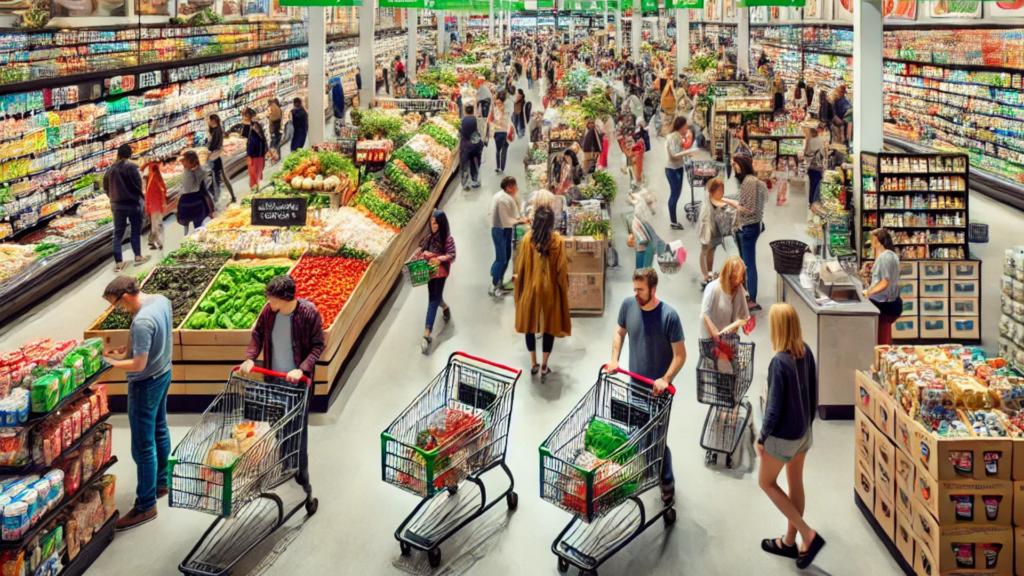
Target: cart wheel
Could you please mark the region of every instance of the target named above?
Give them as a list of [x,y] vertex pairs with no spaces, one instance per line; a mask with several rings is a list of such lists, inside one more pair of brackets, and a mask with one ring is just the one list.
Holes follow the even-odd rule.
[[454,496],[458,491],[458,485],[453,485],[448,487],[448,491],[450,496]]
[[506,497],[508,508],[513,511],[517,509],[518,503],[518,494],[514,491],[509,493]]
[[598,574],[596,570],[581,570],[580,575],[581,576],[598,576]]
[[558,558],[558,568],[559,572],[563,572],[563,573],[568,571],[570,566],[568,561],[562,558]]
[[428,559],[429,563],[432,568],[436,568],[440,565],[441,561],[441,552],[439,548],[435,548],[428,551]]
[[731,454],[726,456],[726,460],[725,464],[726,468],[732,468],[732,456]]
[[318,509],[318,499],[314,498],[306,501],[305,506],[308,516],[312,516],[315,515]]
[[677,516],[677,511],[673,508],[669,508],[663,515],[664,522],[666,526],[672,526],[676,522]]
[[708,450],[705,455],[705,465],[710,465],[711,461],[711,457],[712,453]]
[[404,542],[400,542],[400,548],[402,557],[403,556],[409,556],[411,553],[411,546],[408,544]]

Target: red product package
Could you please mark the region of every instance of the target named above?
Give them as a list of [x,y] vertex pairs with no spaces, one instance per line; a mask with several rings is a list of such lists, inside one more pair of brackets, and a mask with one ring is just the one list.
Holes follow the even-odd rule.
[[75,410],[68,415],[68,416],[72,423],[72,433],[73,441],[77,441],[82,435],[83,431],[81,411]]
[[73,423],[71,418],[64,418],[61,422],[61,442],[62,449],[67,449],[74,443],[75,439],[73,432]]
[[100,409],[100,400],[98,396],[94,394],[88,397],[88,401],[90,409],[90,416],[93,423],[97,422],[101,418]]
[[91,404],[87,401],[82,403],[78,412],[81,416],[82,426],[83,432],[91,428],[94,423],[92,416]]
[[100,411],[100,416],[104,416],[109,413],[108,399],[107,392],[107,388],[105,384],[95,384],[93,389],[99,399]]
[[77,492],[81,482],[81,463],[77,451],[71,453],[65,458],[58,462],[57,467],[64,471],[64,485],[65,493],[70,496]]

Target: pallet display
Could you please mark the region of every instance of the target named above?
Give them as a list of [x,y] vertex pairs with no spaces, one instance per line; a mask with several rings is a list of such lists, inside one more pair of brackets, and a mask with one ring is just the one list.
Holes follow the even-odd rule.
[[[877,346],[873,370],[855,372],[855,502],[904,573],[911,575],[956,573],[999,574],[1021,573],[1014,568],[1014,548],[1020,558],[1024,519],[1019,512],[1024,494],[1024,436],[1019,427],[1021,414],[1014,399],[1020,396],[1024,381],[1007,369],[1003,358],[986,359],[982,351],[950,343],[939,347],[917,346]],[[975,392],[994,399],[1001,409],[978,399]]]
[[1024,208],[1024,101],[1024,43],[1021,26],[964,27],[965,26],[902,26],[884,31],[884,130],[887,142],[916,151],[956,151],[968,153],[980,191],[1019,208]]
[[728,134],[732,128],[748,120],[759,122],[762,117],[772,120],[773,114],[771,98],[767,96],[728,96],[717,98],[711,112],[712,124],[710,149],[713,157],[716,161],[722,161],[730,154],[726,147],[729,143]]
[[1019,373],[1024,374],[1024,246],[1016,246],[1004,251],[1003,276],[1001,280],[1001,313],[999,327],[999,352]]

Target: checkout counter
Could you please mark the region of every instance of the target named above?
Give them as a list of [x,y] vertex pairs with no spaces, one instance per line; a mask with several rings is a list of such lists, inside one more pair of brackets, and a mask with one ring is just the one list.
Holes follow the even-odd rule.
[[877,332],[878,310],[862,293],[864,287],[854,267],[833,261],[821,263],[821,277],[812,289],[805,288],[801,283],[800,275],[779,275],[779,300],[793,305],[800,319],[805,342],[811,347],[817,364],[819,417],[823,419],[854,419],[854,373],[873,363]]

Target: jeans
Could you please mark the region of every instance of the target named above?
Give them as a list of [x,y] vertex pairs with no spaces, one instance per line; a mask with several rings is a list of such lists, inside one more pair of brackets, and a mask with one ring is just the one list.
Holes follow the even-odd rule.
[[508,147],[507,136],[506,132],[501,132],[494,135],[494,139],[496,146],[496,160],[497,164],[496,169],[503,172],[505,168]]
[[143,213],[141,205],[130,206],[111,204],[113,219],[113,254],[115,263],[123,262],[122,247],[126,227],[130,224],[130,242],[135,258],[142,257],[141,241],[142,217]]
[[674,485],[674,476],[672,468],[672,462],[670,448],[666,445],[663,457],[663,465],[661,477],[661,483],[662,487]]
[[502,283],[507,268],[511,257],[511,245],[514,228],[504,228],[492,227],[492,240],[494,244],[496,258],[491,268],[492,285],[496,286]]
[[157,505],[157,487],[167,487],[167,463],[171,450],[171,442],[166,417],[166,401],[171,379],[172,373],[169,368],[164,374],[128,383],[128,413],[131,436],[131,452],[137,468],[137,497],[135,505],[138,510],[147,511]]
[[[298,449],[298,470],[296,476],[297,482],[302,486],[307,494],[311,493],[311,488],[309,484],[308,463],[308,428],[309,402],[307,402],[302,417],[300,439]],[[282,443],[281,454],[292,454],[294,449],[294,440],[290,439],[296,431],[295,424],[287,424],[279,434],[279,442]],[[274,376],[265,376],[264,381],[268,383],[290,387],[304,386],[303,382],[298,384],[289,383],[286,379]],[[287,470],[295,465],[294,456],[290,456],[282,467]]]
[[757,302],[757,288],[758,282],[756,256],[756,247],[757,241],[761,233],[762,223],[755,223],[746,225],[739,229],[736,234],[737,243],[739,247],[741,257],[747,269],[747,290],[751,301]]
[[235,198],[231,183],[224,170],[223,160],[220,156],[210,162],[212,167],[214,187],[216,196],[219,200],[220,194],[220,187],[222,176],[223,178],[223,182],[233,201]]
[[291,151],[293,152],[300,149],[304,146],[307,135],[307,133],[303,131],[295,131],[291,143]]
[[[550,354],[553,349],[554,336],[547,333],[542,333],[542,352]],[[536,352],[536,338],[534,333],[527,333],[525,336],[526,347],[529,352]]]
[[809,180],[809,204],[813,204],[819,200],[820,194],[820,186],[823,174],[821,171],[813,170],[808,170],[807,172]]
[[447,307],[443,299],[443,292],[446,278],[436,278],[428,280],[428,304],[425,328],[432,330],[436,316],[438,307]]
[[636,251],[636,269],[638,270],[644,268],[646,255],[646,251]]
[[475,187],[479,187],[480,183],[479,170],[482,151],[480,145],[466,144],[466,148],[465,152],[461,154],[461,182],[464,189],[470,184]]
[[683,168],[665,168],[666,177],[668,181],[670,192],[668,203],[671,224],[677,224],[677,204],[681,194],[683,182]]

